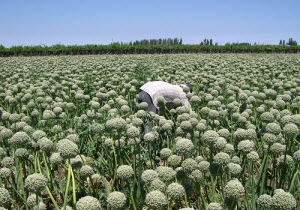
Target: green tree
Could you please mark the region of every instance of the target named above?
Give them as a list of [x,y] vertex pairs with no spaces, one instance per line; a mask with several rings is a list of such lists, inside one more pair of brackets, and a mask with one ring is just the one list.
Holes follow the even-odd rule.
[[292,46],[297,46],[297,41],[292,39],[293,38],[289,38],[289,42],[286,44]]
[[179,45],[182,45],[182,38],[180,38]]

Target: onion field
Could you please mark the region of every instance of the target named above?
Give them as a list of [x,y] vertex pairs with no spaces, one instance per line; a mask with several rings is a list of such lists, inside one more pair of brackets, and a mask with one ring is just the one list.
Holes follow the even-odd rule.
[[[149,54],[147,55],[96,55],[9,57],[0,57],[0,210],[8,209],[69,210],[131,209],[135,210],[150,209],[170,210],[175,209],[187,210],[198,209],[210,210],[259,209],[300,209],[300,113],[300,54]],[[190,84],[194,91],[186,94],[192,109],[188,109],[177,100],[174,101],[174,109],[169,110],[161,99],[159,106],[159,115],[146,111],[148,103],[138,103],[139,88],[148,81],[163,81],[175,84]],[[151,124],[153,128],[149,133],[144,132],[146,124]]]

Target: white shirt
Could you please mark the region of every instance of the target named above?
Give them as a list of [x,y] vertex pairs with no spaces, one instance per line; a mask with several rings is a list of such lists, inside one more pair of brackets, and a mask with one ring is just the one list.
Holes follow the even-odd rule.
[[154,82],[149,82],[143,85],[140,89],[148,93],[150,96],[155,107],[158,109],[157,102],[158,97],[162,96],[163,97],[164,97],[166,103],[174,102],[172,101],[177,98],[181,100],[182,104],[187,107],[189,106],[188,100],[186,96],[186,93],[184,92],[182,87],[178,85],[173,85],[169,83],[161,81],[152,81]]

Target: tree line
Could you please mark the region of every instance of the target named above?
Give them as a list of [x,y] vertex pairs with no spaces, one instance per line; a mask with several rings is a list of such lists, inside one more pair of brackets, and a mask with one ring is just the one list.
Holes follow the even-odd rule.
[[288,43],[287,41],[287,45],[285,41],[286,40],[280,40],[279,45],[284,45],[297,46],[297,41],[295,40],[292,39],[294,38],[289,38]]
[[141,45],[182,45],[182,38],[171,38],[163,39],[159,38],[161,39],[149,39],[137,40],[133,42],[125,43],[122,42],[119,44],[124,45],[134,45],[132,46]]
[[0,56],[17,56],[21,55],[25,56],[38,55],[73,55],[96,54],[145,54],[164,53],[162,54],[171,53],[300,53],[300,48],[295,40],[291,39],[284,45],[282,40],[279,45],[262,45],[256,44],[252,45],[249,43],[228,43],[224,45],[218,45],[218,43],[214,43],[212,39],[205,39],[199,44],[182,44],[182,38],[175,38],[173,39],[169,38],[167,39],[147,39],[126,43],[120,42],[116,42],[106,45],[66,45],[58,44],[50,46],[41,45],[29,46],[14,46],[7,48],[0,44]]

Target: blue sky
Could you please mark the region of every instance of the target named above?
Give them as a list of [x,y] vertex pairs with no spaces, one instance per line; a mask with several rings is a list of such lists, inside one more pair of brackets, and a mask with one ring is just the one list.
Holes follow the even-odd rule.
[[300,42],[300,1],[292,0],[243,0],[180,0],[109,0],[105,1],[99,0],[18,0],[1,0],[0,7],[0,43],[7,47],[14,45],[37,45],[41,44],[50,45],[59,43],[64,44],[107,44],[113,41],[126,41],[155,38],[182,37],[184,43],[199,43],[205,38],[211,38],[221,44],[228,42],[255,42],[269,44],[278,44],[279,40],[292,37]]

